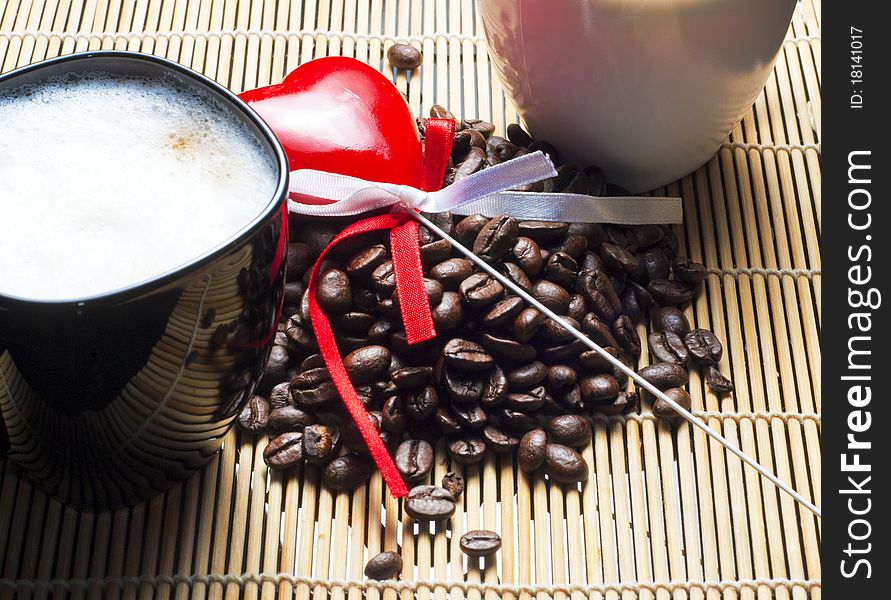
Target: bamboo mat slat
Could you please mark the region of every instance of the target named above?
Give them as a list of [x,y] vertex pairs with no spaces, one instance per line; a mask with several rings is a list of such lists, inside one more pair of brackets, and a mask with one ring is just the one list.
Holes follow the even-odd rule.
[[[459,511],[447,524],[419,528],[386,493],[379,474],[354,492],[334,494],[321,486],[317,469],[309,465],[288,473],[268,472],[260,454],[266,441],[232,433],[204,471],[181,486],[146,503],[111,513],[83,513],[44,496],[10,464],[0,461],[0,581],[0,598],[255,599],[287,598],[456,599],[791,599],[820,598],[820,521],[695,429],[654,420],[646,407],[639,413],[595,420],[594,442],[582,452],[592,467],[591,478],[576,490],[553,485],[519,471],[501,457],[489,457],[480,465],[459,469],[468,483]],[[718,398],[694,372],[689,385],[697,415],[819,505],[820,497],[821,103],[821,0],[800,0],[773,74],[751,110],[736,125],[714,158],[699,170],[660,191],[684,198],[685,224],[676,229],[685,253],[709,268],[703,292],[686,312],[692,323],[714,330],[726,344],[721,370],[732,375],[737,392]],[[390,76],[418,115],[438,102],[460,116],[490,119],[500,131],[518,118],[491,66],[474,0],[292,0],[111,0],[0,0],[0,68],[3,72],[57,55],[96,49],[128,49],[157,54],[190,66],[238,92],[279,81],[294,67],[315,57],[339,54],[358,58]],[[496,559],[479,564],[461,555],[456,542],[464,530],[481,527],[499,530],[505,544]],[[382,550],[400,551],[406,565],[400,582],[366,582],[361,575],[366,559]],[[396,41],[410,42],[425,53],[421,69],[395,74],[386,63],[385,52]],[[450,470],[441,443],[432,482]]]

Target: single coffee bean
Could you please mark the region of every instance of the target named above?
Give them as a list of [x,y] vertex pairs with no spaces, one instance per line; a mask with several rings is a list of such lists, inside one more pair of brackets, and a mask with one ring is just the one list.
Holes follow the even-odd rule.
[[263,452],[264,461],[269,468],[277,470],[289,468],[298,464],[303,460],[303,440],[304,434],[300,432],[285,432],[274,438],[268,443]]
[[541,362],[535,361],[519,367],[515,369],[507,374],[507,380],[511,389],[526,389],[534,387],[540,384],[548,375],[548,367]]
[[554,417],[547,422],[546,429],[548,439],[552,442],[574,447],[579,447],[587,444],[591,441],[593,434],[591,424],[583,417],[579,415],[568,414]]
[[413,70],[420,66],[422,61],[422,55],[420,50],[408,44],[402,43],[396,43],[387,50],[387,58],[390,65],[399,70]]
[[502,423],[512,431],[523,433],[538,427],[538,421],[535,417],[526,414],[522,412],[513,410],[509,408],[504,408],[497,413]]
[[480,131],[487,139],[491,136],[495,129],[495,127],[492,123],[478,119],[464,119],[461,124],[467,128],[471,128]]
[[548,259],[544,269],[544,278],[553,282],[567,289],[572,289],[575,283],[579,269],[576,260],[569,255],[563,252],[554,252]]
[[628,235],[639,248],[646,248],[654,245],[660,242],[664,237],[664,233],[661,227],[654,225],[640,225],[632,227],[628,231]]
[[637,373],[660,390],[683,386],[688,382],[688,374],[685,368],[679,364],[664,362],[643,367]]
[[466,371],[486,371],[492,368],[494,361],[492,357],[483,347],[476,343],[465,339],[458,338],[454,338],[447,343],[443,349],[442,354],[446,365],[452,367]]
[[465,279],[459,286],[459,292],[463,300],[470,306],[475,308],[486,307],[500,300],[504,294],[504,288],[501,283],[487,273],[483,272],[479,272]]
[[314,352],[318,352],[318,345],[311,329],[300,315],[296,313],[289,318],[286,327],[286,337],[297,346],[303,350]]
[[533,141],[531,137],[519,124],[512,123],[507,126],[507,134],[510,141],[520,147],[526,147]]
[[545,459],[545,449],[548,442],[546,432],[542,429],[534,429],[525,433],[521,439],[519,444],[517,453],[518,465],[523,471],[532,472],[541,467]]
[[[538,337],[542,344],[549,346],[558,345],[574,339],[574,335],[557,322],[551,319],[547,319],[539,330]],[[564,315],[563,319],[575,329],[579,329],[580,325],[576,320]]]
[[312,265],[316,256],[308,244],[300,242],[292,242],[288,244],[286,268],[289,279],[298,279],[302,276],[304,271]]
[[567,234],[569,227],[568,223],[544,221],[522,221],[518,224],[520,235],[531,238],[539,244],[549,244],[558,242]]
[[608,269],[619,272],[631,273],[637,270],[640,264],[637,258],[624,247],[610,242],[605,242],[600,246],[599,253],[600,257],[602,258]]
[[350,352],[343,360],[344,366],[352,382],[359,385],[367,384],[379,379],[387,373],[390,365],[392,355],[387,347],[380,345],[370,345]]
[[352,292],[350,280],[346,272],[332,268],[323,272],[319,278],[316,297],[321,308],[330,314],[338,314],[348,312],[352,303]]
[[450,436],[459,435],[466,430],[456,419],[449,409],[439,406],[436,411],[433,418],[435,428],[443,435]]
[[645,276],[641,279],[637,279],[643,283],[654,280],[668,279],[670,271],[671,264],[665,253],[660,249],[651,249],[641,253],[639,261]]
[[639,398],[636,392],[630,391],[620,391],[618,395],[612,400],[592,404],[588,407],[592,412],[607,415],[616,415],[635,410],[638,405]]
[[399,554],[391,551],[379,553],[370,559],[366,564],[364,571],[365,576],[370,579],[381,580],[394,579],[399,575],[403,567],[403,560]]
[[565,314],[571,298],[569,292],[564,288],[550,281],[543,279],[535,281],[532,285],[532,296],[548,308],[558,314]]
[[592,271],[597,270],[606,271],[606,266],[605,264],[598,254],[588,251],[578,262],[580,271]]
[[700,284],[704,279],[707,273],[707,269],[703,264],[692,261],[686,258],[676,258],[673,264],[673,270],[677,279],[685,283],[696,285]]
[[255,394],[247,402],[239,415],[238,422],[239,427],[244,431],[253,434],[262,434],[266,429],[269,422],[270,408],[268,400],[263,396]]
[[694,329],[685,336],[684,341],[689,353],[690,358],[699,365],[713,365],[719,362],[723,353],[723,346],[715,334],[709,330],[701,329]]
[[322,472],[322,479],[328,487],[336,491],[345,491],[352,490],[368,480],[374,472],[374,466],[367,457],[354,454],[347,454],[334,459],[326,465]]
[[344,334],[358,338],[367,337],[371,328],[375,324],[376,320],[374,315],[368,313],[356,311],[351,311],[346,313],[336,316],[331,320],[334,326],[334,330],[339,334]]
[[560,444],[548,443],[545,448],[545,455],[544,466],[546,474],[553,480],[559,483],[572,484],[586,481],[589,473],[588,465],[583,457],[570,447]]
[[438,240],[422,245],[420,249],[421,260],[424,267],[428,268],[432,265],[439,264],[448,259],[451,253],[451,244],[446,240]]
[[446,290],[456,291],[463,280],[467,279],[473,272],[473,268],[470,260],[459,258],[450,258],[435,265],[430,271],[430,276],[439,281]]
[[290,387],[290,378],[286,378],[286,380],[274,386],[270,391],[268,400],[270,410],[287,406],[291,404]]
[[500,549],[502,542],[500,537],[497,533],[487,530],[471,530],[464,534],[459,541],[459,546],[464,554],[470,557],[477,558],[490,556],[494,554]]
[[466,217],[455,225],[454,237],[465,247],[472,246],[479,233],[483,228],[488,223],[489,219],[479,214],[474,214]]
[[622,313],[628,316],[633,321],[637,321],[643,312],[638,303],[637,296],[633,288],[628,285],[627,284],[620,295],[619,294],[622,307]]
[[588,248],[588,241],[584,236],[570,233],[564,239],[561,243],[551,249],[554,252],[562,252],[567,254],[577,260],[583,257]]
[[570,387],[576,384],[578,379],[577,371],[571,367],[566,365],[553,365],[548,369],[546,385],[551,389],[562,389]]
[[488,378],[485,382],[482,393],[479,399],[479,403],[486,408],[490,408],[500,405],[506,398],[509,390],[509,386],[507,377],[501,368],[496,365],[493,370],[489,373]]
[[507,434],[499,428],[489,425],[482,429],[482,438],[485,444],[489,449],[498,454],[502,454],[511,452],[515,450],[519,443],[519,439]]
[[521,363],[531,361],[535,359],[537,352],[536,348],[529,344],[524,344],[508,337],[504,337],[489,332],[481,334],[479,340],[485,348],[494,354],[506,360]]
[[481,429],[488,423],[488,414],[480,406],[468,404],[454,403],[451,404],[451,412],[459,424],[463,427],[474,430]]
[[588,335],[593,341],[602,347],[612,347],[617,348],[619,344],[612,332],[611,328],[593,313],[588,313],[583,319],[581,323],[582,331]]
[[528,276],[535,277],[541,272],[544,264],[541,254],[541,249],[535,241],[527,237],[522,236],[517,238],[512,249],[512,255],[517,264]]
[[708,367],[705,380],[708,386],[714,391],[719,394],[724,394],[734,391],[735,388],[731,380],[724,376],[714,365]]
[[637,302],[637,304],[642,312],[650,310],[654,304],[654,299],[648,289],[644,286],[634,281],[629,280],[627,283],[627,287],[633,291]]
[[404,403],[406,414],[412,419],[417,421],[424,420],[432,416],[435,412],[439,405],[439,398],[436,390],[433,386],[429,385],[417,392],[413,392],[406,395],[404,399]]
[[304,389],[295,388],[292,383],[291,390],[291,396],[296,406],[306,409],[314,410],[331,405],[339,401],[339,394],[331,381],[324,381],[315,386]]
[[508,407],[514,410],[530,414],[539,410],[544,403],[547,396],[547,393],[544,387],[540,386],[523,393],[510,393],[507,397],[507,403]]
[[576,283],[576,290],[584,296],[590,309],[596,313],[598,317],[607,322],[612,322],[621,313],[621,303],[611,281],[605,271],[600,270],[580,271]]
[[430,443],[422,440],[414,440],[410,439],[402,442],[397,449],[394,460],[396,466],[400,473],[411,483],[418,483],[426,479],[432,469],[434,460],[434,450]]
[[500,269],[503,275],[517,286],[526,291],[531,291],[532,287],[532,284],[525,272],[517,265],[511,262],[503,262]]
[[[423,278],[423,283],[428,300],[428,302],[431,307],[439,304],[443,297],[444,289],[441,283],[434,279],[427,278]],[[393,292],[392,299],[397,307],[399,304],[399,299],[398,290]]]
[[505,299],[499,302],[490,309],[484,316],[482,320],[483,325],[490,328],[496,328],[506,324],[514,320],[515,318],[523,309],[525,302],[522,298],[515,296]]
[[[689,411],[692,406],[692,402],[691,398],[687,392],[680,387],[665,389],[664,393],[671,399],[685,409]],[[678,415],[673,407],[659,397],[655,397],[652,408],[653,414],[659,417],[666,418],[678,417]]]
[[688,352],[683,340],[677,334],[670,330],[651,333],[648,337],[648,344],[650,351],[657,361],[686,365],[689,357]]
[[571,295],[570,303],[567,309],[566,316],[570,317],[579,322],[582,321],[587,313],[587,307],[584,298],[581,294],[576,293]]
[[307,425],[312,425],[318,422],[317,416],[292,405],[287,405],[273,410],[269,413],[268,422],[268,428],[271,433],[279,433],[287,431],[302,431]]
[[549,364],[560,361],[564,361],[576,356],[585,349],[584,343],[577,339],[567,343],[542,349],[540,353],[540,357],[542,361]]
[[[597,351],[591,350],[580,353],[578,358],[580,366],[590,373],[594,374],[603,373],[611,373],[614,367],[612,363]],[[607,346],[603,349],[614,357],[619,357],[619,351],[613,347]]]
[[547,318],[547,317],[536,308],[530,307],[521,311],[514,320],[513,325],[513,331],[517,340],[524,343],[531,341]]
[[433,368],[428,366],[416,367],[410,366],[400,368],[392,371],[390,375],[393,382],[400,390],[409,391],[418,391],[428,384],[432,378],[433,372]]
[[461,323],[463,316],[463,311],[461,299],[458,293],[449,291],[444,293],[441,302],[435,307],[433,307],[431,312],[433,321],[438,330],[445,331],[457,328]]
[[619,384],[613,375],[603,374],[587,375],[580,378],[579,385],[583,400],[590,403],[606,402],[614,398],[619,393],[620,389]]
[[502,258],[513,246],[518,235],[518,224],[516,220],[505,215],[501,215],[490,220],[480,231],[475,240],[472,247],[473,253],[487,262],[492,263]]
[[469,372],[462,370],[445,367],[439,379],[442,387],[453,401],[464,404],[472,404],[477,402],[481,399],[485,384],[485,374],[481,373]]
[[456,118],[449,110],[442,106],[435,103],[431,108],[429,113],[431,118],[445,119],[454,120],[458,125],[458,121]]
[[[341,442],[344,447],[355,452],[365,454],[368,450],[364,440],[355,422],[350,418],[344,418],[341,430]],[[367,412],[370,420],[377,432],[381,432],[382,428],[381,421],[382,419],[381,412],[371,410]]]
[[371,275],[371,282],[374,289],[380,294],[387,296],[391,296],[396,289],[395,274],[394,268],[392,260],[386,260],[374,269]]
[[336,457],[338,451],[340,446],[341,436],[339,427],[317,424],[303,428],[303,455],[308,462],[319,465],[326,464]]
[[465,481],[463,477],[453,471],[449,471],[442,479],[442,487],[451,493],[455,499],[459,498],[465,489]]
[[690,324],[683,312],[675,307],[667,306],[656,310],[653,317],[653,327],[655,331],[671,331],[683,338],[690,330]]
[[[612,375],[617,381],[621,389],[623,389],[628,385],[629,377],[625,371],[614,365],[612,367]],[[632,361],[624,354],[619,354],[617,357],[622,364],[629,369],[633,369]]]
[[695,288],[690,285],[678,281],[663,279],[657,279],[651,281],[648,286],[648,289],[656,301],[663,305],[678,305],[683,304],[691,300],[695,293]]
[[632,320],[626,315],[621,315],[612,323],[612,330],[615,338],[619,344],[619,348],[628,353],[634,356],[639,356],[641,352],[641,342],[635,326]]
[[346,266],[346,271],[350,276],[362,278],[370,277],[372,272],[384,262],[388,257],[388,249],[382,244],[377,244],[368,247],[360,251],[347,261]]
[[443,488],[431,485],[421,485],[410,490],[403,504],[405,512],[412,518],[419,521],[437,521],[450,518],[455,512],[455,499],[449,491]]
[[447,446],[447,450],[452,460],[461,465],[468,465],[475,464],[481,461],[485,453],[486,446],[482,439],[475,437],[459,437],[448,442]]

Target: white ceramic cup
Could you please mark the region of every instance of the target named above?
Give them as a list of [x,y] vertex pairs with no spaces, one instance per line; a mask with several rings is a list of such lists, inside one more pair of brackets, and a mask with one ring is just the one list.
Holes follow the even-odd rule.
[[680,179],[708,160],[760,92],[771,71],[789,24],[796,0],[478,0],[490,52],[499,76],[534,137],[554,143],[564,162],[603,167],[609,180],[637,193]]

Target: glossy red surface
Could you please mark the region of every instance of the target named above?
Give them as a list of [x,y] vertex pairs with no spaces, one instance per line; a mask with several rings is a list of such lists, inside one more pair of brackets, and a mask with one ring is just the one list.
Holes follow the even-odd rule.
[[415,121],[405,100],[397,88],[378,71],[355,59],[344,57],[325,57],[303,64],[289,74],[282,83],[245,92],[241,96],[268,124],[284,146],[291,169],[310,168],[379,181],[420,186],[422,175],[422,149]]

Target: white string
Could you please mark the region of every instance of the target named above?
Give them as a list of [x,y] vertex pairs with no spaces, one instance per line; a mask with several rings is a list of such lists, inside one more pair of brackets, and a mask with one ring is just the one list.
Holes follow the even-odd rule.
[[682,417],[717,441],[741,460],[756,470],[782,490],[819,517],[821,513],[820,509],[771,472],[672,399],[617,358],[613,356],[531,295],[466,248],[424,216],[414,211],[397,206],[397,210],[402,210],[451,243],[453,247],[466,256],[478,266],[557,323],[585,345],[595,351],[617,368],[625,373],[642,387],[670,406]]
[[735,267],[733,268],[708,268],[706,273],[716,275],[728,275],[737,278],[741,275],[751,276],[755,275],[770,276],[781,276],[803,277],[811,279],[815,276],[822,276],[822,269],[790,268],[743,267]]
[[804,151],[811,150],[821,153],[821,144],[817,143],[793,144],[787,144],[783,143],[773,144],[747,143],[739,142],[725,142],[720,146],[725,149],[735,149],[763,151],[771,150],[772,151],[783,151],[790,152],[796,150]]

